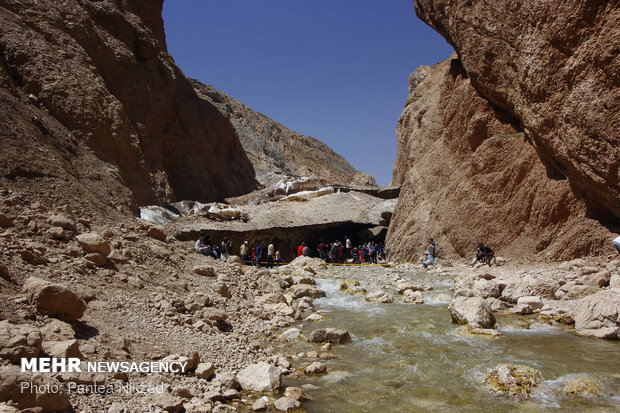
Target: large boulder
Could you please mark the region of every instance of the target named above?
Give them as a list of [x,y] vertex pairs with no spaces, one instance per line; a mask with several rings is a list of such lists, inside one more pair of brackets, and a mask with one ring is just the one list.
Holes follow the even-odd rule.
[[526,296],[524,297],[520,297],[517,302],[517,306],[514,311],[515,312],[524,315],[531,314],[540,311],[543,307],[543,303],[540,297],[534,296]]
[[291,293],[294,299],[298,299],[304,297],[316,298],[325,297],[325,292],[311,285],[305,284],[297,284],[292,286],[289,290]]
[[86,308],[86,302],[80,298],[70,289],[62,285],[52,283],[36,277],[30,277],[24,284],[22,290],[28,298],[29,302],[35,306],[40,313],[59,318],[69,322],[72,322],[82,317]]
[[56,358],[83,358],[79,348],[79,342],[75,339],[69,339],[71,340],[57,341],[44,341],[42,344],[42,348],[45,353],[50,356]]
[[60,214],[56,214],[50,216],[46,221],[54,227],[58,227],[62,228],[66,230],[75,231],[76,229],[76,225],[74,221],[64,215]]
[[[9,365],[0,367],[0,402],[11,400],[21,409],[39,408],[42,412],[55,412],[68,410],[70,406],[69,399],[63,385],[49,374],[35,373],[22,373],[18,366]],[[22,383],[30,384],[25,388],[22,388]],[[39,389],[46,389],[46,391],[36,391]]]
[[480,297],[458,297],[452,300],[448,308],[450,312],[453,322],[459,324],[467,324],[473,327],[479,327],[485,329],[492,329],[495,325],[495,318],[486,301]]
[[105,256],[109,255],[111,251],[111,248],[108,242],[100,235],[96,233],[92,232],[78,235],[76,238],[80,245],[86,253],[99,253]]
[[325,373],[327,370],[326,366],[323,362],[316,361],[307,366],[304,370],[304,373],[308,375],[317,375]]
[[351,340],[350,333],[346,330],[342,330],[334,328],[323,328],[312,331],[310,338],[310,342],[328,342],[334,344],[342,344],[347,342]]
[[392,295],[380,289],[375,289],[366,295],[365,300],[365,301],[381,303],[393,303],[394,299]]
[[265,362],[260,362],[246,367],[239,372],[236,377],[243,390],[256,391],[270,391],[278,389],[281,386],[282,374],[281,370],[277,367]]
[[484,279],[480,279],[475,281],[472,287],[472,290],[475,295],[484,298],[497,298],[502,294],[502,290],[501,286],[497,281]]
[[274,402],[274,407],[279,411],[288,411],[296,409],[300,407],[301,403],[298,401],[294,399],[287,397],[281,397]]
[[581,299],[575,311],[575,328],[578,335],[612,339],[620,339],[620,289],[609,289]]
[[404,303],[415,304],[423,304],[424,302],[424,298],[421,292],[419,291],[413,291],[408,289],[403,292],[404,298]]
[[22,358],[31,358],[36,357],[41,353],[42,335],[38,328],[27,324],[13,324],[6,320],[0,321],[0,357],[4,358],[14,363],[18,362]]
[[193,267],[192,271],[197,274],[203,276],[211,277],[215,277],[216,275],[214,268],[211,266],[202,265],[198,265]]
[[533,390],[544,380],[541,372],[533,368],[527,366],[515,364],[502,364],[495,367],[489,371],[484,379],[483,384],[492,392],[500,394],[507,394],[522,397],[527,397],[531,396]]

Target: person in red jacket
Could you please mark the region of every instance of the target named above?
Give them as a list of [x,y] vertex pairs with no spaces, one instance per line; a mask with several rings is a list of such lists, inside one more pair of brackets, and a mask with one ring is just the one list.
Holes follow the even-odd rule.
[[303,248],[305,247],[305,243],[303,241],[297,248],[297,256],[299,256],[303,255]]

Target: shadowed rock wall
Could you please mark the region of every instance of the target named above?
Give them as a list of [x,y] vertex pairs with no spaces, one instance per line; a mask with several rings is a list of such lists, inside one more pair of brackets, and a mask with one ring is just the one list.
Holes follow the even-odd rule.
[[0,134],[3,150],[0,154],[0,174],[11,187],[37,188],[42,193],[49,189],[51,180],[65,182],[64,188],[57,185],[52,198],[75,198],[78,203],[87,198],[102,205],[112,205],[135,211],[135,205],[169,202],[177,199],[214,200],[249,192],[256,187],[253,169],[230,122],[212,105],[197,97],[191,85],[167,53],[161,15],[162,0],[91,1],[87,0],[52,1],[0,0],[0,93],[3,109],[0,120],[4,127]]

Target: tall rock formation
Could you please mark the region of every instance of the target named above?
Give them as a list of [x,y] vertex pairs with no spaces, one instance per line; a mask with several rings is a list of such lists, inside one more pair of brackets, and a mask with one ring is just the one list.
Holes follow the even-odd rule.
[[163,0],[122,0],[109,1],[69,0],[60,2],[49,0],[0,0],[0,140],[3,149],[0,153],[0,176],[4,186],[27,191],[57,201],[62,199],[135,210],[136,205],[168,202],[177,199],[215,200],[248,192],[256,187],[253,169],[230,122],[212,105],[197,96],[191,85],[167,53],[161,11]]
[[393,183],[403,185],[386,243],[392,257],[405,259],[421,253],[429,235],[438,240],[442,255],[473,255],[476,240],[486,242],[507,256],[526,256],[540,252],[550,260],[610,252],[611,229],[616,231],[620,209],[618,178],[620,138],[617,132],[620,121],[619,63],[620,31],[618,2],[588,2],[546,1],[538,2],[415,0],[418,15],[445,36],[459,55],[430,68],[421,66],[410,78],[410,94],[397,128],[398,156],[394,166]]
[[620,42],[620,0],[596,0],[588,1],[554,0],[516,2],[508,0],[487,1],[473,0],[416,0],[415,5],[418,16],[445,37],[458,54],[475,90],[496,106],[505,110],[518,119],[540,157],[552,175],[567,178],[578,195],[587,201],[591,215],[607,220],[620,219]]
[[203,84],[196,80],[192,80],[192,84],[199,95],[219,108],[222,113],[232,122],[247,153],[254,167],[259,182],[265,185],[288,175],[314,177],[323,179],[330,183],[337,183],[373,186],[377,184],[372,176],[358,171],[341,156],[333,151],[330,147],[315,138],[303,135],[292,130],[208,85]]

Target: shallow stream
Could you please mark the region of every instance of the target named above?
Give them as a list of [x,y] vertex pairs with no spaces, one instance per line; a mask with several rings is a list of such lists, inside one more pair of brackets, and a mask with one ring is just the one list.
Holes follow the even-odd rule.
[[[434,287],[425,293],[425,305],[403,304],[399,295],[393,304],[364,303],[363,296],[346,295],[339,290],[340,279],[317,279],[317,287],[326,291],[327,297],[314,301],[315,310],[327,318],[323,322],[305,322],[302,331],[307,338],[314,329],[328,327],[346,329],[354,336],[351,343],[332,346],[332,352],[339,357],[326,361],[328,374],[287,381],[287,385],[314,384],[320,388],[309,392],[315,400],[304,403],[308,412],[433,412],[456,411],[471,412],[604,411],[620,411],[620,342],[577,337],[569,327],[548,325],[534,316],[526,317],[509,314],[497,314],[497,327],[504,335],[499,338],[458,335],[458,326],[451,324],[448,305],[434,302],[432,297],[447,293],[451,282],[436,275],[410,274],[403,277]],[[545,380],[532,397],[525,399],[493,395],[481,386],[482,378],[488,370],[502,363],[519,363],[541,370]],[[605,394],[601,397],[570,397],[562,394],[565,382],[577,377],[588,377],[599,383]],[[292,352],[318,350],[317,344],[300,341],[285,351]],[[372,284],[361,282],[370,291]]]

